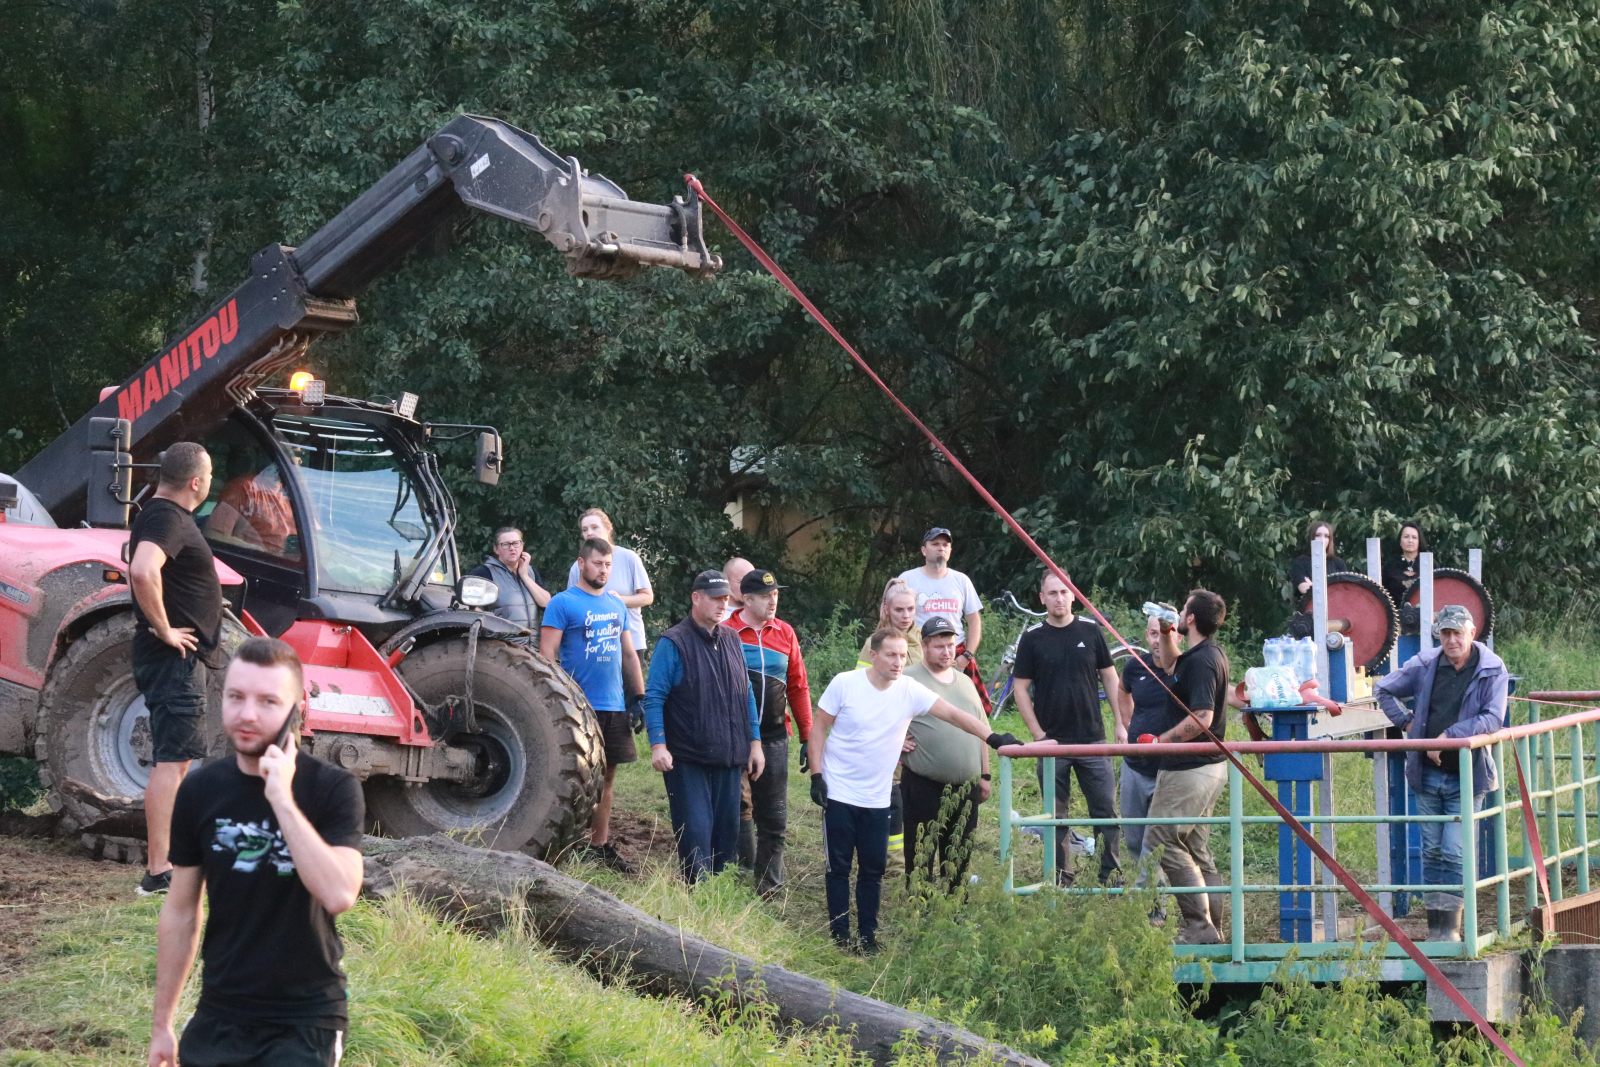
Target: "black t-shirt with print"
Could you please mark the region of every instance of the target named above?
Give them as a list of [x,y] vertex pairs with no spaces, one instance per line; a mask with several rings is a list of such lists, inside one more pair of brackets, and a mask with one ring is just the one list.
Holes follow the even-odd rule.
[[[177,867],[200,867],[206,885],[207,917],[202,948],[203,969],[200,1004],[225,1016],[272,1024],[343,1028],[347,1018],[344,975],[339,966],[342,950],[333,919],[302,884],[265,793],[265,779],[241,772],[234,758],[210,763],[184,777],[173,811],[170,858]],[[360,848],[365,809],[356,777],[302,752],[298,755],[292,789],[297,806],[328,845]]]
[[[1207,640],[1180,655],[1174,668],[1172,684],[1173,691],[1188,709],[1198,711],[1209,708],[1213,711],[1210,730],[1219,740],[1225,740],[1226,730],[1229,663],[1225,653],[1215,641]],[[1201,756],[1170,757],[1157,760],[1159,770],[1184,770],[1221,762],[1226,758],[1221,752]],[[1159,730],[1149,731],[1158,734],[1189,717],[1183,708],[1169,701],[1169,721]],[[1195,740],[1205,741],[1203,734]]]
[[[1158,677],[1137,660],[1131,659],[1126,663],[1121,676],[1122,684],[1133,700],[1133,711],[1127,731],[1129,739],[1135,741],[1143,734],[1158,734],[1173,723],[1171,699],[1168,689],[1173,683],[1170,675],[1163,673]],[[1159,761],[1145,757],[1128,756],[1124,761],[1127,766],[1147,775],[1155,775],[1161,768]],[[1146,654],[1146,662],[1153,664],[1150,654]]]
[[[209,663],[220,639],[223,599],[211,549],[190,512],[172,501],[157,497],[143,505],[130,530],[129,553],[130,561],[140,543],[149,541],[160,548],[167,558],[161,569],[162,601],[171,626],[192,628],[198,639],[201,658]],[[149,622],[135,599],[136,640],[156,641],[149,631]]]
[[1062,628],[1046,623],[1027,631],[1020,640],[1013,674],[1019,685],[1025,679],[1032,681],[1032,698],[1038,723],[1050,739],[1063,744],[1099,743],[1105,740],[1099,685],[1098,671],[1113,666],[1110,652],[1099,626],[1089,619],[1078,618]]

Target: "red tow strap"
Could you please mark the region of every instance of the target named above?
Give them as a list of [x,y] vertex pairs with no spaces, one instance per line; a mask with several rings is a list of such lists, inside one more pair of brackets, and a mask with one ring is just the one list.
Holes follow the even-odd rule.
[[[944,455],[951,465],[1053,575],[1060,579],[1115,638],[1132,648],[1111,623],[931,429],[894,392],[780,266],[712,198],[693,174],[686,174],[684,180],[764,268],[773,275],[910,422]],[[1220,739],[1202,725],[1205,734],[1309,849],[1330,870],[1353,897],[1498,1050],[1516,1067],[1526,1066],[1500,1034],[1347,871]],[[1194,719],[1194,712],[1186,706],[1184,710]]]
[[1529,841],[1531,856],[1535,869],[1537,881],[1546,904],[1554,902],[1551,895],[1537,816],[1534,808],[1521,761],[1514,744],[1512,750],[1522,808],[1523,822]]

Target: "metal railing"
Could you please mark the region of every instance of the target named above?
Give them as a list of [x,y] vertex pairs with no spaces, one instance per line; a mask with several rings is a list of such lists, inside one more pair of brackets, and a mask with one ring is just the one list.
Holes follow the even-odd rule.
[[[1428,823],[1461,823],[1461,882],[1447,887],[1391,877],[1360,884],[1392,913],[1404,912],[1406,895],[1442,890],[1462,894],[1463,941],[1416,941],[1429,957],[1473,959],[1527,926],[1526,911],[1512,912],[1513,883],[1522,882],[1528,911],[1539,902],[1526,818],[1537,820],[1552,899],[1559,901],[1567,891],[1589,892],[1591,867],[1600,857],[1600,802],[1600,709],[1592,709],[1456,740],[1336,739],[1229,743],[1236,755],[1262,757],[1270,778],[1273,755],[1321,754],[1326,787],[1318,790],[1316,809],[1295,814],[1337,859],[1340,828],[1377,827],[1377,855],[1385,855],[1387,834]],[[1286,850],[1280,847],[1280,875],[1273,881],[1246,881],[1246,834],[1254,827],[1277,827],[1281,846],[1292,833],[1276,813],[1246,814],[1247,800],[1254,792],[1230,763],[1225,791],[1211,818],[1055,818],[1055,758],[1151,756],[1158,751],[1145,744],[1061,745],[1043,742],[1002,749],[999,769],[1000,851],[1007,892],[1116,895],[1130,891],[1122,886],[1055,886],[1056,854],[1050,829],[1204,824],[1226,833],[1226,862],[1217,865],[1227,884],[1214,887],[1160,887],[1161,894],[1225,892],[1231,905],[1222,945],[1175,945],[1181,980],[1197,979],[1207,970],[1216,981],[1267,980],[1290,954],[1316,979],[1342,977],[1339,961],[1360,949],[1370,965],[1376,953],[1379,979],[1420,979],[1420,968],[1391,943],[1378,948],[1383,935],[1358,923],[1347,939],[1339,921],[1341,895],[1348,907],[1349,893],[1319,861],[1285,868]],[[1464,799],[1471,797],[1473,751],[1491,748],[1500,779],[1478,810],[1432,816],[1416,814],[1401,801],[1396,812],[1382,810],[1379,801],[1390,776],[1386,764],[1410,751],[1440,751],[1446,767],[1453,752]],[[1323,904],[1322,939],[1248,939],[1246,897],[1279,893],[1280,917],[1291,901],[1317,895]],[[1333,770],[1340,759],[1371,758],[1373,793],[1348,806],[1369,810],[1342,814],[1334,808]],[[1042,760],[1042,815],[1021,815],[1015,809],[1016,764]],[[1044,843],[1040,882],[1017,884],[1017,832],[1025,827],[1041,827]],[[1214,754],[1210,743],[1160,745],[1162,756]],[[1526,773],[1531,813],[1524,811],[1514,758]],[[1487,916],[1480,909],[1480,894],[1493,891]],[[1521,853],[1512,854],[1508,841],[1520,838]],[[1288,786],[1305,782],[1278,782],[1280,799]],[[1134,862],[1123,861],[1130,882]]]

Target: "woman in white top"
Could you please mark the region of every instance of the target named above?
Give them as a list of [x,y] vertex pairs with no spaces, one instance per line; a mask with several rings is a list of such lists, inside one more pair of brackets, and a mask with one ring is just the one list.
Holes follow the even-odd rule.
[[[613,565],[604,590],[616,594],[628,609],[628,630],[634,647],[642,652],[647,646],[641,610],[653,603],[654,595],[648,574],[639,555],[634,551],[615,544],[613,523],[605,511],[596,507],[585,510],[579,515],[580,539],[599,538],[613,545]],[[575,587],[578,582],[578,563],[575,559],[569,570],[567,587]]]

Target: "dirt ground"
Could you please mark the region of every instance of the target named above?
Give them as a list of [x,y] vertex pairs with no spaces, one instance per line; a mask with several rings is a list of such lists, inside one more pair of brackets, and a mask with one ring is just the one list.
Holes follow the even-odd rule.
[[93,859],[75,842],[16,837],[0,837],[0,981],[13,977],[32,952],[45,921],[53,916],[106,905],[133,897],[141,871],[136,867]]

